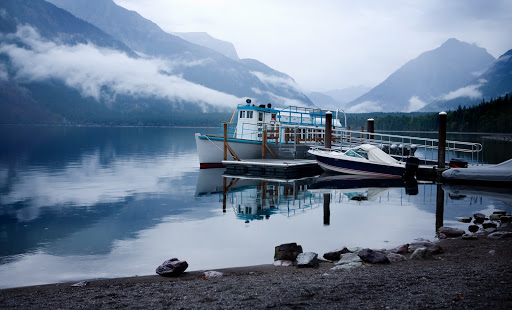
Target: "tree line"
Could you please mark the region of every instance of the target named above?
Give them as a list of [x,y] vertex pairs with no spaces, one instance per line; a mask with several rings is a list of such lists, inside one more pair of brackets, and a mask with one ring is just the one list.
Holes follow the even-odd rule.
[[[487,101],[483,100],[479,105],[471,107],[463,107],[459,106],[456,110],[447,112],[447,131],[454,132],[481,132],[504,133],[512,133],[512,111],[511,96],[507,93],[504,97],[500,97]],[[367,126],[367,119],[372,117],[375,121],[375,130],[404,131],[438,131],[439,121],[438,113],[424,113],[416,112],[414,113],[371,113],[347,114],[347,121],[353,131]]]

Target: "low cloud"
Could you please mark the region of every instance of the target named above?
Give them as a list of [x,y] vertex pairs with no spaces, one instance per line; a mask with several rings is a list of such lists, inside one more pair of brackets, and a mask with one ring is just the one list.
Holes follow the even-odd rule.
[[470,86],[463,87],[449,93],[443,96],[442,97],[441,99],[446,101],[451,100],[458,98],[465,97],[472,99],[478,99],[483,97],[482,93],[477,89],[484,83],[479,83],[481,84],[468,85]]
[[407,111],[408,112],[416,111],[424,107],[427,103],[423,101],[417,96],[412,96],[409,100],[409,107]]
[[4,81],[8,80],[8,74],[6,66],[4,64],[0,63],[0,80],[4,80]]
[[[9,191],[0,194],[0,205],[6,205],[4,212],[10,213],[22,222],[30,221],[38,217],[42,208],[51,208],[57,210],[68,207],[83,206],[89,207],[104,203],[117,203],[122,202],[132,196],[154,194],[172,194],[174,187],[169,184],[170,180],[178,179],[194,168],[198,160],[196,152],[187,152],[174,156],[158,156],[149,161],[140,159],[136,156],[116,156],[112,162],[107,167],[102,163],[103,153],[97,149],[83,155],[75,161],[69,163],[63,168],[53,172],[42,171],[31,167],[19,171],[13,183],[9,187]],[[0,183],[8,184],[8,167],[0,167]],[[25,207],[21,209],[6,206],[14,206],[19,203],[23,203]],[[52,184],[52,190],[48,191],[48,184]]]
[[360,103],[349,108],[346,112],[351,113],[357,113],[376,112],[382,112],[382,107],[378,106],[378,102],[372,101],[365,101]]
[[268,86],[278,87],[282,88],[286,88],[299,89],[299,87],[297,83],[292,79],[291,78],[281,77],[273,75],[268,75],[261,72],[253,71],[249,72],[257,77],[261,82]]
[[[173,72],[179,66],[199,66],[208,59],[191,62],[184,62],[177,59],[171,61],[154,58],[132,58],[117,50],[96,47],[92,44],[62,45],[43,39],[34,28],[27,26],[20,26],[15,34],[5,35],[0,46],[0,54],[8,56],[15,70],[11,78],[21,81],[42,81],[52,79],[60,80],[68,86],[78,90],[85,97],[91,97],[98,101],[110,100],[117,95],[128,95],[136,98],[155,97],[168,100],[172,102],[179,101],[193,102],[212,105],[223,108],[236,106],[242,99],[231,95],[210,89],[185,80]],[[22,42],[21,46],[14,44],[14,42]],[[108,95],[104,92],[105,88],[109,90]]]

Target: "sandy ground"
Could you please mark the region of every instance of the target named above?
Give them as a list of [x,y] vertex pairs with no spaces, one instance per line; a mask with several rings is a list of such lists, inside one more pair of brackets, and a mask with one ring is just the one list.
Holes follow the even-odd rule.
[[500,240],[491,240],[482,236],[477,240],[446,239],[439,242],[445,252],[430,260],[418,261],[411,260],[387,265],[366,265],[361,268],[349,271],[332,271],[333,263],[324,261],[316,268],[278,267],[266,265],[218,270],[224,273],[225,277],[204,279],[203,272],[187,272],[176,278],[150,276],[90,281],[86,287],[72,287],[70,283],[65,283],[0,290],[0,308],[37,309],[96,309],[126,308],[215,309],[352,309],[435,309],[452,308],[483,309],[512,309],[512,239]]

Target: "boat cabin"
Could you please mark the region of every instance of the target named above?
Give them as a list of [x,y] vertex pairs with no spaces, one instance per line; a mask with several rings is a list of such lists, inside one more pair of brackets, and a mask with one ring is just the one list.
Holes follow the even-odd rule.
[[[310,139],[323,139],[323,132],[325,128],[325,114],[329,111],[319,109],[290,106],[286,108],[273,108],[271,104],[263,105],[257,105],[251,104],[249,99],[247,104],[238,106],[232,121],[233,126],[229,135],[234,138],[261,141],[262,133],[265,130],[270,133],[270,139],[276,139],[281,143],[288,143],[288,140],[294,140],[296,135],[303,141]],[[341,127],[340,121],[333,118],[332,123],[334,127]]]

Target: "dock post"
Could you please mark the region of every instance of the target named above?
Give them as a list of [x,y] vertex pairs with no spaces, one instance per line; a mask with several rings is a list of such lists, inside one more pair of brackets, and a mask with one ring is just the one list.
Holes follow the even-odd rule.
[[324,144],[325,148],[329,149],[331,148],[332,130],[332,112],[328,111],[327,113],[326,111],[325,127]]
[[438,145],[438,168],[445,168],[445,163],[446,141],[446,133],[447,113],[445,112],[440,112],[439,115],[439,124]]
[[223,177],[223,213],[226,213],[226,209],[227,195],[227,184],[226,179],[227,178]]
[[[370,133],[374,133],[374,120],[373,118],[369,118],[368,120],[367,118],[367,132]],[[368,137],[369,139],[373,139],[373,135],[369,134]]]
[[436,203],[436,222],[435,227],[436,233],[437,235],[438,229],[444,225],[444,191],[441,184],[437,184]]
[[267,136],[267,127],[268,126],[264,125],[262,136],[262,159],[265,159],[266,152]]
[[323,224],[326,225],[330,225],[330,202],[331,194],[329,193],[324,193],[323,196]]
[[227,159],[227,132],[228,124],[226,123],[223,124],[224,135],[224,139],[223,156],[223,160],[226,161]]

